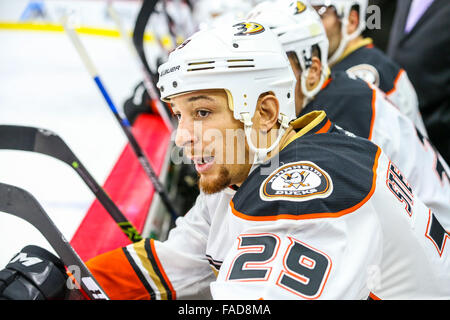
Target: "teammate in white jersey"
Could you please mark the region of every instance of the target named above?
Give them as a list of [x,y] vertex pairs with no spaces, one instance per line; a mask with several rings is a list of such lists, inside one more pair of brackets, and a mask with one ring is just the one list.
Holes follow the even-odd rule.
[[[168,62],[161,66],[159,86],[163,100],[169,101],[179,121],[176,142],[194,161],[199,174],[202,192],[193,208],[183,217],[179,217],[165,242],[149,239],[100,255],[88,262],[88,266],[111,299],[176,299],[197,298],[234,299],[365,299],[369,297],[387,299],[450,299],[450,253],[446,242],[448,235],[434,215],[414,194],[403,175],[376,145],[365,139],[351,136],[334,126],[323,111],[314,111],[295,120],[295,79],[287,57],[274,34],[265,25],[247,21],[236,25],[198,32],[171,53]],[[243,151],[243,162],[235,155]],[[231,140],[226,139],[228,133],[233,135]]]
[[320,18],[313,8],[298,1],[287,2],[283,1],[277,3],[264,1],[249,14],[249,18],[266,24],[278,35],[288,55],[297,78],[296,99],[296,112],[300,116],[315,110],[324,110],[329,118],[339,126],[359,136],[370,140],[382,148],[387,155],[401,170],[418,196],[439,218],[446,230],[450,230],[450,168],[440,154],[414,124],[387,100],[382,92],[374,86],[340,71],[329,73],[327,58],[328,40],[324,28],[320,22]]

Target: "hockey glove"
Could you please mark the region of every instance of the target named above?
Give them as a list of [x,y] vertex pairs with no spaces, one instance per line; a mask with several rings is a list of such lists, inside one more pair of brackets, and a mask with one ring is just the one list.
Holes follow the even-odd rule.
[[56,256],[44,249],[39,247],[30,245],[25,247],[15,256],[10,260],[5,269],[0,271],[0,299],[17,300],[43,300],[64,299],[67,288],[66,284],[67,278],[64,266],[60,260]]

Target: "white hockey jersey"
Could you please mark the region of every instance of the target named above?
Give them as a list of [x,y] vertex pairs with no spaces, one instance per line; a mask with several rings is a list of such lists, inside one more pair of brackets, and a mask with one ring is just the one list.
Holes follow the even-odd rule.
[[324,110],[329,118],[337,125],[356,135],[370,140],[382,148],[386,155],[397,165],[411,185],[418,197],[436,214],[446,230],[450,231],[450,169],[448,165],[439,153],[432,145],[426,136],[421,133],[410,120],[395,108],[385,97],[383,92],[378,88],[359,79],[350,78],[345,72],[333,72],[326,85],[304,109],[301,114],[305,114],[314,110]]
[[195,205],[184,217],[178,218],[176,225],[165,242],[148,239],[101,255],[89,261],[87,265],[111,299],[202,299],[211,297],[216,299],[365,299],[369,297],[384,299],[450,299],[450,252],[446,241],[449,236],[431,211],[418,199],[402,174],[377,146],[365,139],[349,137],[331,123],[323,112],[315,111],[293,122],[297,135],[285,144],[278,157],[279,166],[269,162],[254,168],[246,180],[236,192],[230,189],[211,195],[200,194]]

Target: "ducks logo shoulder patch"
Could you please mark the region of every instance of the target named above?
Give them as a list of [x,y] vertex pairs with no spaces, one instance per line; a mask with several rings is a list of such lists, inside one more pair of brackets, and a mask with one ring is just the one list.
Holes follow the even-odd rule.
[[333,192],[333,183],[328,173],[312,162],[306,161],[300,161],[286,164],[277,169],[265,179],[260,188],[260,196],[262,200],[267,201],[285,200],[292,201],[307,201],[316,198],[326,198]]
[[379,73],[376,68],[371,65],[367,64],[359,64],[361,65],[356,65],[346,70],[347,75],[352,78],[356,77],[368,82],[378,87],[380,82],[380,77]]

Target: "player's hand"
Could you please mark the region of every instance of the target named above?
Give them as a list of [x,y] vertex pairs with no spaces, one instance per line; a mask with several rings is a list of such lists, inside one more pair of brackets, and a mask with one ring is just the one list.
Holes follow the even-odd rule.
[[67,289],[66,285],[67,277],[64,266],[60,260],[56,256],[44,249],[39,247],[30,245],[25,247],[17,254],[13,257],[4,269],[0,271],[0,299],[17,300],[41,300],[64,299]]

